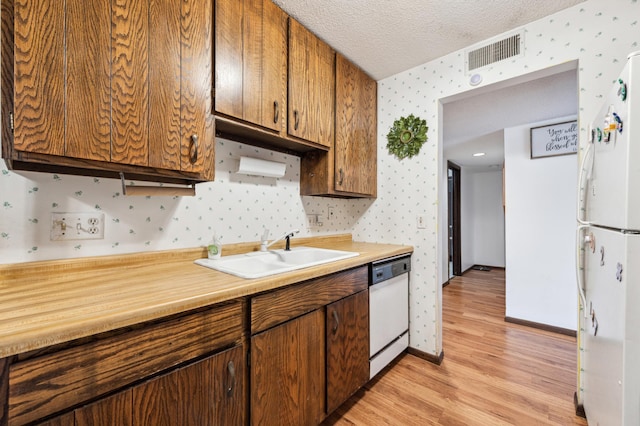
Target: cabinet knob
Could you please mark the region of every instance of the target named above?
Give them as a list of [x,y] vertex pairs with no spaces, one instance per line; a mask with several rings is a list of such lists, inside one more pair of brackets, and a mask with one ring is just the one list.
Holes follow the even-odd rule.
[[232,396],[233,391],[235,387],[235,367],[233,361],[229,361],[228,365],[227,366],[229,378],[229,384],[227,387],[226,393],[228,397]]
[[279,120],[279,104],[277,100],[275,101],[274,102],[274,123],[276,123],[277,124]]
[[191,137],[191,142],[189,150],[190,154],[190,155],[189,159],[191,164],[195,164],[198,158],[198,138],[197,134],[193,134]]
[[343,185],[344,177],[344,172],[342,168],[340,168],[339,171],[339,178],[338,185],[341,186]]
[[294,110],[293,115],[294,113],[294,130],[296,130],[297,132],[299,125],[299,115],[298,110]]

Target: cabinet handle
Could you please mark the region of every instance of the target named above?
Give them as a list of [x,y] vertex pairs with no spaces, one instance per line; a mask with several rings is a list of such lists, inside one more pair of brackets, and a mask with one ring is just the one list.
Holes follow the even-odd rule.
[[343,185],[344,177],[344,172],[342,168],[340,168],[339,171],[339,178],[338,185],[341,186]]
[[191,145],[189,150],[190,154],[190,155],[189,159],[191,164],[195,164],[198,158],[198,138],[197,134],[193,134],[191,137]]
[[279,104],[277,100],[275,101],[274,102],[274,123],[276,123],[277,124],[279,120]]
[[229,361],[228,366],[227,364],[228,373],[230,378],[230,382],[227,388],[226,393],[229,398],[232,394],[235,387],[235,367],[233,361]]
[[336,310],[334,310],[333,309],[332,314],[334,321],[334,325],[332,328],[332,332],[335,334],[337,332],[339,325],[339,320],[338,315]]
[[299,114],[297,110],[294,110],[294,130],[296,130],[297,132],[299,125]]

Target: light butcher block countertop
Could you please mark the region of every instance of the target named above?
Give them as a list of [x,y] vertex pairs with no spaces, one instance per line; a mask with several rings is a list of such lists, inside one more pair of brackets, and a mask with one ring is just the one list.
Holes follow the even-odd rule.
[[[9,356],[148,321],[269,290],[366,264],[377,260],[412,252],[413,248],[409,246],[353,242],[349,233],[335,236],[291,239],[292,247],[304,245],[359,252],[359,256],[318,266],[257,279],[243,279],[194,264],[195,259],[206,257],[206,252],[203,248],[62,260],[0,265],[0,358]],[[258,250],[259,243],[244,243],[223,246],[223,254],[234,254]]]

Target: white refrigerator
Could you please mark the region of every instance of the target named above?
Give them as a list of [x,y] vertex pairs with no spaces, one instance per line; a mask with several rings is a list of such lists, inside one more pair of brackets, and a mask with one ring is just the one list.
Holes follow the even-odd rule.
[[630,54],[622,72],[605,98],[601,109],[589,126],[589,139],[580,165],[578,219],[578,282],[582,308],[580,326],[581,338],[580,383],[585,411],[589,425],[615,425],[640,426],[640,51]]

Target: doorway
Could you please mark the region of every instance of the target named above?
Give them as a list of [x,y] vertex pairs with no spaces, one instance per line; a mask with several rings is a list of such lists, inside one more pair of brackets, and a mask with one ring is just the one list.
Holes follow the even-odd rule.
[[447,165],[448,222],[448,278],[446,284],[452,277],[462,275],[461,266],[461,223],[460,203],[461,197],[460,193],[461,183],[460,185],[461,176],[460,167],[448,160]]

